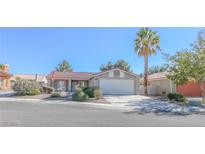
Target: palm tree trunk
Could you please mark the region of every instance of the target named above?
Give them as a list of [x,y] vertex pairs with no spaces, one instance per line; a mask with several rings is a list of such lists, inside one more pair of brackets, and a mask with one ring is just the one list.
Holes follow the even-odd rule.
[[147,96],[148,94],[147,85],[148,87],[148,55],[147,55],[143,58],[145,58],[144,61],[144,95]]

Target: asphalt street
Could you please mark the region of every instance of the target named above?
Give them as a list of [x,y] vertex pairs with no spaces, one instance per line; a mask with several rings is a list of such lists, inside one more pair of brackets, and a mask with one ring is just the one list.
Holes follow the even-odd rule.
[[145,114],[141,114],[120,109],[112,109],[104,108],[97,106],[93,106],[78,104],[59,104],[55,103],[49,104],[50,103],[28,102],[22,102],[10,101],[8,102],[4,101],[0,101],[0,126],[11,126],[34,127],[119,127],[144,126],[149,127],[170,126],[180,126],[184,127],[189,126],[205,126],[205,115],[195,115],[179,116],[173,115],[171,116],[167,115]]

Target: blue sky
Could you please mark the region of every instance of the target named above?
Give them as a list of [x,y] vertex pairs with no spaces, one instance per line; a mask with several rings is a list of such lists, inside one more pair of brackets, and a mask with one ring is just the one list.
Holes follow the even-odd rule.
[[[134,51],[134,39],[139,28],[125,28],[0,28],[0,63],[8,63],[10,66],[10,73],[35,73],[46,74],[55,69],[55,66],[63,60],[68,60],[73,67],[75,71],[85,71],[98,72],[100,65],[110,61],[114,62],[119,59],[125,59],[130,65],[135,73],[139,73],[143,72],[143,58],[136,55]],[[172,54],[181,49],[188,48],[191,43],[196,39],[198,31],[203,28],[151,28],[156,31],[157,31],[161,38],[161,46],[164,52]],[[149,66],[163,64],[164,62],[161,52],[154,56],[150,57],[149,62]]]

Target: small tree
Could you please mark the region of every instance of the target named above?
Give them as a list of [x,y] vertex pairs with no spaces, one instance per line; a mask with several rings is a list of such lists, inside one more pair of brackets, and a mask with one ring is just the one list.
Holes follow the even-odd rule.
[[114,64],[110,61],[106,64],[102,64],[100,68],[101,71],[106,71],[114,68]]
[[153,66],[148,69],[148,74],[159,73],[159,72],[163,72],[167,70],[167,67],[163,65],[159,66]]
[[68,61],[64,60],[63,61],[63,62],[56,67],[56,71],[68,72],[72,72],[73,70],[72,66],[70,65]]
[[115,64],[114,67],[117,68],[119,68],[126,71],[132,72],[130,64],[124,60],[120,59],[122,60],[118,60]]
[[175,84],[177,85],[181,85],[186,83],[191,80],[192,80],[198,83],[202,91],[202,102],[204,102],[205,104],[205,87],[204,83],[205,77],[205,32],[200,32],[198,36],[197,40],[192,46],[192,51],[184,51],[178,52],[173,56],[168,57],[168,62],[167,64],[169,73],[168,78],[169,78],[174,81]]
[[199,84],[202,91],[202,102],[204,102],[205,104],[205,83],[204,85],[205,77],[205,30],[201,31],[198,34],[197,40],[192,45],[193,50],[197,52],[194,54],[193,55],[193,62],[192,69],[193,67],[192,76],[195,80]]
[[16,81],[13,87],[14,91],[19,95],[36,95],[40,94],[41,87],[40,87],[39,83],[38,83],[35,81],[30,81],[22,79],[20,79]]
[[107,64],[103,65],[101,65],[100,69],[101,71],[105,71],[110,70],[115,68],[119,68],[126,71],[132,72],[130,64],[124,60],[120,59],[122,60],[117,60],[116,63],[113,64],[110,60]]

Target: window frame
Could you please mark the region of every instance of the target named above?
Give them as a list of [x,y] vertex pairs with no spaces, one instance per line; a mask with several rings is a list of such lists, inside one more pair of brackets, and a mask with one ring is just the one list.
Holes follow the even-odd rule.
[[115,70],[114,72],[113,70],[113,76],[116,77],[120,77],[120,71],[119,70]]

